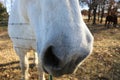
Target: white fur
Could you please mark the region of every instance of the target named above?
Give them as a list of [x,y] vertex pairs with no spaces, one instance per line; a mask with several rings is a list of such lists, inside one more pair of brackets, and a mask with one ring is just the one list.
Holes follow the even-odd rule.
[[[59,74],[53,72],[51,68],[52,67],[46,66],[44,65],[44,61],[43,61],[46,49],[51,45],[55,47],[54,52],[57,54],[55,54],[60,60],[64,60],[65,61],[60,64],[62,67],[58,69],[60,69],[66,65],[69,62],[73,60],[76,60],[78,56],[87,56],[90,52],[91,54],[93,43],[93,38],[91,34],[85,24],[83,20],[81,15],[81,11],[79,5],[78,0],[16,0],[12,9],[11,14],[9,18],[9,25],[8,29],[9,35],[10,36],[17,54],[20,58],[22,73],[23,77],[21,78],[26,80],[29,79],[28,70],[28,58],[26,53],[31,49],[34,49],[38,54],[38,63],[36,60],[36,62],[38,65],[39,73],[44,71],[43,70],[42,66],[43,67],[47,70],[48,73],[53,75],[58,76]],[[40,80],[44,80],[45,79],[43,74],[39,74]]]

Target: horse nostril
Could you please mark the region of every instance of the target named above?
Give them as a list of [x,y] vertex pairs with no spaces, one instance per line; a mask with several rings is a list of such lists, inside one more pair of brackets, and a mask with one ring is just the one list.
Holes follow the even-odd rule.
[[53,51],[53,47],[51,46],[49,47],[48,47],[44,54],[43,61],[44,65],[47,66],[58,67],[60,61],[56,55],[55,55]]

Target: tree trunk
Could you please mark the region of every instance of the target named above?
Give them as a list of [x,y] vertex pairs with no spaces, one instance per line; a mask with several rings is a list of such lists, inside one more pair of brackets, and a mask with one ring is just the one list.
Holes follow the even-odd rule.
[[100,23],[104,22],[103,21],[104,14],[105,8],[105,4],[106,0],[104,0],[104,1],[101,7],[102,10]]
[[88,16],[88,23],[91,18],[91,7],[89,7]]
[[98,22],[100,19],[100,6],[102,5],[99,5],[98,10]]
[[96,24],[96,14],[97,6],[95,6],[93,10],[93,24]]
[[100,23],[104,22],[103,21],[104,13],[104,6],[102,9],[101,18]]

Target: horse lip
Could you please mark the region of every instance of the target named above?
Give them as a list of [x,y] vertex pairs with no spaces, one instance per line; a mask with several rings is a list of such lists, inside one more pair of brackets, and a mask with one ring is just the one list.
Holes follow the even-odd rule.
[[48,71],[43,67],[42,67],[44,72],[48,74]]
[[56,77],[59,77],[65,74],[71,74],[75,71],[77,66],[79,63],[79,62],[83,61],[83,59],[88,55],[83,55],[85,56],[79,57],[75,60],[71,60],[71,61],[64,65],[59,66],[61,65],[57,66],[54,66],[46,65],[45,64],[43,68],[46,73],[49,74],[50,74]]
[[[44,66],[43,69],[45,73],[50,74],[56,77],[59,77],[65,74],[70,74],[74,72],[74,66],[76,65],[71,64],[74,62],[69,62],[69,63],[65,65],[62,67],[48,66]],[[71,65],[72,65],[72,66],[71,67]],[[68,70],[69,69],[71,70]]]
[[57,67],[52,67],[52,70],[61,70],[63,68]]
[[[62,68],[54,66],[47,66],[49,65],[45,66],[44,65],[43,69],[45,73],[50,74],[51,74],[51,71],[54,72],[63,70],[62,69]],[[49,69],[49,70],[48,71],[48,69]]]

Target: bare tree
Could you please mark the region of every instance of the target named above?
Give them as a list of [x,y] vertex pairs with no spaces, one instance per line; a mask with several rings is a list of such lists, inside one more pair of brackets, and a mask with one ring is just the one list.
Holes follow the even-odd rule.
[[88,22],[91,18],[91,17],[92,13],[91,15],[92,11],[93,11],[93,24],[96,24],[96,16],[98,4],[99,4],[101,0],[80,0],[80,2],[82,2],[83,4],[83,2],[87,4],[89,8],[88,13]]
[[101,17],[100,24],[101,22],[102,24],[104,15],[105,7],[106,0],[102,0],[101,5],[100,3],[101,7]]
[[[112,14],[110,13],[114,14],[114,12],[117,12],[118,6],[117,8],[118,4],[116,7],[116,3],[115,0],[78,0],[82,3],[85,3],[82,5],[87,5],[89,9],[88,10],[88,21],[91,20],[91,16],[93,13],[93,18],[92,23],[95,24],[96,24],[96,20],[97,10],[98,12],[98,21],[99,19],[100,18],[101,18],[100,21],[101,24],[103,21],[104,13],[106,10],[108,14]],[[120,4],[120,0],[118,1]]]
[[92,8],[92,0],[79,0],[82,5],[84,2],[84,5],[87,5],[89,9],[88,10],[88,22],[91,18],[91,14]]

